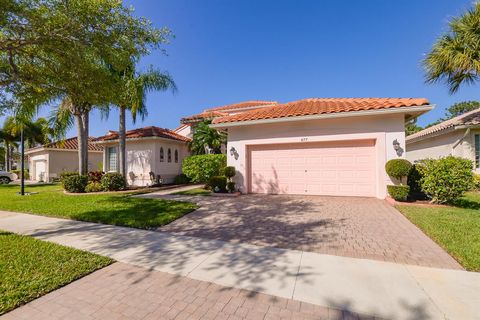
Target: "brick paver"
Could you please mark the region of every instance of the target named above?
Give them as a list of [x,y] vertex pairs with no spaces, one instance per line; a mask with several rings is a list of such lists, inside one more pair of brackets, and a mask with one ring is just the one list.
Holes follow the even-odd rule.
[[373,319],[373,317],[358,314],[345,310],[339,310],[243,290],[225,287],[210,283],[150,270],[121,263],[116,263],[37,299],[1,317],[1,320],[14,319],[18,320],[29,319],[41,320],[46,319],[82,319],[86,320],[137,319],[149,320],[158,319],[226,319],[230,320],[241,319],[333,319],[337,320],[348,319]]
[[257,245],[284,248],[358,258],[364,258],[408,264],[443,268],[462,269],[460,265],[440,247],[396,210],[384,201],[370,198],[306,196],[260,195],[247,195],[236,198],[165,196],[170,198],[193,201],[200,204],[201,208],[159,229],[161,231],[173,232],[179,234],[233,242],[244,242]]

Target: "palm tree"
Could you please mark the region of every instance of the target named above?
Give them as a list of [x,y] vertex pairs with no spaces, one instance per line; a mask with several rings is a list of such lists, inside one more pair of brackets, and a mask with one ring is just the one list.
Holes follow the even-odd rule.
[[220,154],[222,145],[226,144],[226,135],[222,133],[217,130],[210,127],[211,120],[205,120],[198,124],[195,128],[192,139],[189,146],[192,153],[196,155],[209,153],[212,152],[216,154]]
[[471,84],[478,80],[480,73],[480,2],[477,2],[472,9],[469,10],[461,16],[450,21],[449,26],[450,30],[439,38],[424,60],[423,63],[426,70],[426,79],[427,83],[431,83],[443,81],[448,85],[450,93],[455,93],[463,83]]
[[175,92],[176,88],[175,83],[169,74],[150,68],[147,72],[141,73],[135,71],[135,66],[132,61],[131,65],[120,73],[120,92],[119,99],[115,103],[119,109],[119,172],[126,178],[127,171],[126,164],[126,112],[127,108],[131,112],[134,123],[138,114],[143,118],[149,113],[146,106],[146,97],[147,93],[155,91],[165,91],[169,89]]

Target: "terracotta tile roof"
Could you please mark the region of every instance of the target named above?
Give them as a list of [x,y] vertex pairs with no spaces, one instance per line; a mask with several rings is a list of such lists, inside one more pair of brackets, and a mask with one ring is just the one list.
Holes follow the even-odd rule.
[[438,124],[427,128],[414,134],[408,136],[406,139],[408,141],[416,140],[423,137],[451,128],[458,126],[476,126],[480,125],[480,107],[478,109],[471,111]]
[[311,98],[287,103],[265,108],[245,112],[218,118],[213,120],[213,124],[270,119],[303,116],[325,114],[360,111],[386,109],[404,107],[412,107],[425,105],[429,105],[429,100],[421,98]]
[[[178,134],[173,131],[169,129],[152,126],[151,126],[130,130],[126,132],[126,139],[136,139],[150,137],[156,137],[174,140],[178,141],[187,142],[191,140],[191,139]],[[110,132],[106,135],[98,138],[97,141],[106,141],[117,140],[119,136],[117,131],[108,131]]]
[[229,105],[227,105],[216,107],[206,109],[205,111],[222,111],[239,109],[246,108],[257,107],[257,106],[261,107],[273,105],[277,105],[279,103],[276,101],[254,100],[250,100],[252,101],[246,101]]
[[230,114],[222,112],[216,111],[204,111],[202,113],[183,118],[179,121],[184,124],[189,122],[200,121],[206,119],[212,119],[216,117],[221,117],[229,115]]
[[[74,150],[78,150],[78,142],[77,137],[74,137],[63,140],[61,140],[46,144],[42,146],[37,147],[26,150],[26,152],[33,151],[39,149],[45,148],[52,149],[61,149]],[[93,137],[89,137],[88,150],[91,151],[102,151],[103,149],[102,147],[93,143],[93,142],[97,139]]]

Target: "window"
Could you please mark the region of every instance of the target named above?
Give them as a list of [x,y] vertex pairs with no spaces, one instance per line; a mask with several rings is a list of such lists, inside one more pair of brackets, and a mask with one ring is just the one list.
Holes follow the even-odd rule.
[[179,159],[179,156],[178,151],[176,148],[174,155],[175,163],[178,163]]
[[108,147],[107,151],[107,155],[108,171],[117,171],[118,169],[117,152],[117,148],[115,147]]
[[475,137],[475,166],[476,168],[480,168],[480,134],[476,134]]
[[172,149],[168,148],[167,158],[169,163],[172,161],[172,155],[171,150]]
[[160,149],[160,162],[164,162],[164,150],[162,146]]

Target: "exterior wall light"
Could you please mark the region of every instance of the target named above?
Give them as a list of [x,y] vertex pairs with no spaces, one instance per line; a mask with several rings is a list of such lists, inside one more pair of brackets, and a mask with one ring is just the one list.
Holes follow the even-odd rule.
[[399,157],[402,156],[402,155],[404,151],[397,139],[396,138],[393,142],[393,147],[396,152],[396,153]]
[[232,146],[229,151],[230,151],[230,155],[234,157],[236,161],[237,159],[238,161],[239,155],[236,149]]

